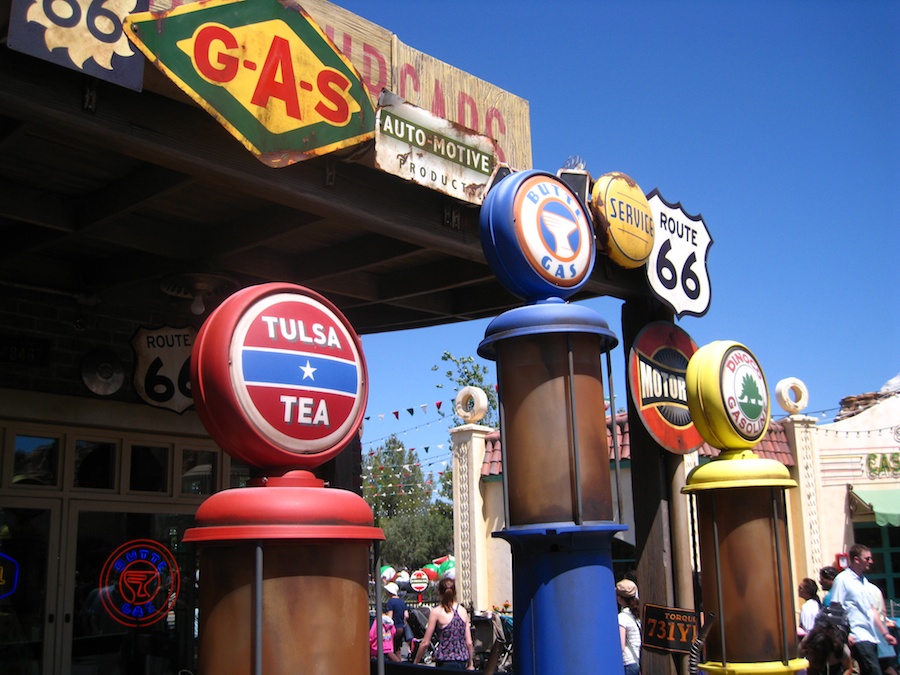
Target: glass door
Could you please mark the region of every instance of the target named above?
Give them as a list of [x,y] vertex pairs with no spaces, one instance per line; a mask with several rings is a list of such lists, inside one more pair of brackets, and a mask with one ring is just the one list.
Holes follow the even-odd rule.
[[160,513],[158,503],[141,510],[141,505],[80,502],[72,500],[69,516],[69,532],[75,533],[75,540],[69,542],[66,576],[68,586],[64,594],[73,620],[65,626],[62,660],[70,666],[63,671],[78,675],[175,675],[182,671],[196,672],[196,622],[197,592],[195,571],[197,567],[195,547],[182,544],[183,532],[193,525],[193,513]]
[[0,661],[2,672],[8,675],[28,675],[54,672],[58,630],[64,619],[55,589],[58,585],[58,565],[61,501],[54,499],[10,497],[0,497]]

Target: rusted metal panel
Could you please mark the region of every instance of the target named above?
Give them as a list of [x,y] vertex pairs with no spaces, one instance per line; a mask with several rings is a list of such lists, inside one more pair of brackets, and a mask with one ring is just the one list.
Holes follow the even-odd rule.
[[384,171],[464,201],[478,205],[483,201],[487,185],[497,161],[496,143],[491,139],[408,103],[388,92],[384,92],[376,116],[375,149],[376,166]]

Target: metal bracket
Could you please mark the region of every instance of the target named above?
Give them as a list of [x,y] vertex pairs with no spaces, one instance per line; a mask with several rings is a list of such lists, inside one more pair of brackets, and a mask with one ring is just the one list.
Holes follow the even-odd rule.
[[91,113],[96,113],[97,101],[98,80],[94,78],[87,78],[86,81],[83,93],[82,107],[84,111]]
[[327,188],[334,188],[336,181],[336,160],[332,157],[326,157],[325,164],[325,179],[324,183]]
[[459,230],[461,225],[460,222],[461,215],[459,205],[451,203],[445,202],[443,208],[443,221],[445,226],[455,230]]

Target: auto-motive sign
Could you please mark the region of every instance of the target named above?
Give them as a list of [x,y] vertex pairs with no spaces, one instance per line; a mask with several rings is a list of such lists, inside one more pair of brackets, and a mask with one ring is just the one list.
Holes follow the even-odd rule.
[[302,8],[289,0],[213,0],[184,5],[163,13],[145,12],[132,15],[123,24],[127,35],[168,77],[217,119],[261,161],[271,167],[281,167],[369,140],[374,136],[374,109],[357,71]]
[[229,297],[207,320],[199,333],[192,358],[192,378],[196,408],[209,433],[231,454],[254,466],[313,467],[331,458],[347,445],[361,424],[367,398],[366,368],[358,337],[335,306],[314,292],[295,285],[274,283],[251,287]]
[[494,141],[409,104],[391,94],[384,94],[377,113],[376,134],[376,166],[384,171],[464,201],[478,205],[482,203],[487,185],[496,163],[496,145]]
[[698,448],[704,440],[695,426],[690,413],[686,383],[686,372],[691,357],[697,350],[697,346],[687,333],[671,322],[658,321],[645,326],[635,339],[629,357],[628,377],[632,399],[646,429],[661,446],[676,454],[685,454]]

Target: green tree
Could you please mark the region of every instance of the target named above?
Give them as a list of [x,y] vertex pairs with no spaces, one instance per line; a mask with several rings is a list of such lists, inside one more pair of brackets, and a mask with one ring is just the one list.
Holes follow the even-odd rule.
[[397,516],[381,524],[386,538],[382,546],[382,559],[396,566],[406,566],[412,569],[418,569],[432,560],[451,552],[453,548],[453,520],[452,505],[442,502],[431,503],[423,514],[417,516],[407,515]]
[[[457,357],[446,350],[441,357],[442,361],[452,365],[445,372],[446,377],[454,387],[454,397],[463,388],[467,386],[473,386],[481,388],[486,394],[488,403],[486,415],[479,423],[496,429],[499,425],[499,410],[497,393],[493,383],[488,383],[489,369],[485,366],[476,362],[472,356]],[[463,421],[456,415],[455,410],[452,414],[458,424],[462,425]],[[436,371],[440,368],[436,364],[431,370]],[[443,389],[445,384],[439,383],[437,387]],[[446,414],[441,410],[442,415]]]
[[416,515],[420,516],[426,512],[433,493],[432,480],[424,477],[418,457],[415,450],[407,450],[395,435],[390,435],[384,443],[363,457],[363,497],[372,508],[375,516],[380,523],[401,515]]

